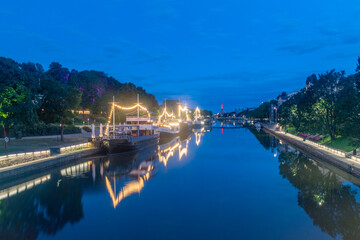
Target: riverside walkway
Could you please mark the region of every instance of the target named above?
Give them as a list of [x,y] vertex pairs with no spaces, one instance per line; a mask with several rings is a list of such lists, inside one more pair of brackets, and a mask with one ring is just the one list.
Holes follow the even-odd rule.
[[267,132],[273,135],[295,147],[302,151],[310,156],[324,160],[341,169],[355,176],[360,177],[360,161],[352,159],[346,156],[346,153],[338,150],[332,149],[314,142],[308,140],[304,141],[303,138],[298,137],[291,134],[276,130],[272,127],[265,124],[262,124],[263,129]]
[[[60,138],[60,134],[56,134],[58,135],[52,135],[36,136],[24,137],[20,138],[25,140],[28,139],[47,139],[56,138]],[[91,137],[91,132],[86,132],[82,133],[66,134],[64,134],[64,137],[82,137],[87,138]],[[12,137],[11,140],[15,140],[17,138]],[[3,141],[4,139],[5,138],[0,138],[0,141]]]

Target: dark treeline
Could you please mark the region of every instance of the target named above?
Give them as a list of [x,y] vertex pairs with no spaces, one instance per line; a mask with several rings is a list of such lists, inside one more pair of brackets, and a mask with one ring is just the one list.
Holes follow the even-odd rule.
[[[260,106],[251,111],[249,111],[246,115],[247,117],[257,119],[264,119],[269,117],[270,102],[263,102]],[[276,100],[271,100],[274,101]]]
[[35,63],[20,63],[8,58],[0,57],[0,122],[6,132],[16,129],[33,128],[40,124],[61,124],[61,132],[63,133],[65,124],[72,124],[75,116],[71,110],[90,110],[92,114],[105,117],[108,115],[113,95],[116,96],[116,100],[121,105],[129,106],[136,103],[136,95],[138,92],[142,104],[146,106],[151,112],[157,112],[159,107],[158,103],[153,95],[149,94],[142,88],[138,87],[131,83],[121,83],[114,78],[109,76],[103,72],[97,71],[84,71],[70,70],[55,62],[51,63],[47,71],[45,71],[41,64]]
[[315,164],[308,158],[302,154],[297,154],[293,152],[281,152],[279,156],[279,166],[280,174],[298,189],[298,205],[303,208],[312,220],[314,225],[319,226],[322,231],[328,234],[333,238],[349,239],[358,239],[360,232],[360,206],[356,198],[356,190],[353,189],[350,184],[341,181],[340,177],[320,165]]
[[85,177],[81,179],[65,178],[61,179],[61,184],[59,184],[59,178],[53,177],[47,182],[37,186],[37,188],[28,189],[20,194],[15,195],[7,199],[0,201],[0,239],[22,239],[35,240],[42,234],[52,236],[69,224],[74,224],[80,221],[84,216],[82,200],[83,194],[83,187],[93,183],[92,179]]
[[[249,116],[251,117],[264,119],[269,117],[270,107],[272,104],[277,107],[277,113],[279,122],[282,126],[289,127],[294,127],[299,131],[321,134],[330,136],[332,140],[339,135],[359,138],[360,130],[360,58],[358,58],[357,66],[354,74],[346,75],[344,71],[339,72],[332,70],[322,74],[317,75],[313,74],[307,78],[305,87],[296,94],[290,97],[280,105],[276,99],[269,102],[264,103],[252,112]],[[284,93],[277,98],[287,95]]]
[[319,227],[323,231],[333,238],[340,239],[358,239],[360,232],[360,205],[357,199],[357,189],[348,182],[320,162],[316,163],[305,155],[295,150],[288,145],[280,144],[276,138],[262,131],[258,131],[254,128],[249,127],[250,130],[266,150],[274,149],[280,153],[278,157],[279,167],[279,174],[298,190],[297,199],[298,205],[305,210],[307,214],[312,220],[314,225]]

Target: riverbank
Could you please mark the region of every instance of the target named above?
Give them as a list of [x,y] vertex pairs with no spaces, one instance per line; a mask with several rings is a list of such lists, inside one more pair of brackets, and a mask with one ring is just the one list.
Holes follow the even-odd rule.
[[[7,145],[7,150],[5,150],[4,146],[0,146],[0,156],[2,155],[18,153],[34,151],[42,151],[47,150],[51,147],[57,146],[62,147],[74,144],[82,143],[87,142],[89,137],[91,137],[91,133],[81,133],[77,134],[70,134],[64,135],[64,141],[60,141],[60,135],[41,136],[25,137],[21,139],[12,139]],[[0,139],[0,141],[2,140],[4,139]]]
[[265,124],[262,124],[263,129],[267,132],[275,136],[281,140],[288,143],[311,157],[317,158],[323,160],[357,177],[360,177],[360,162],[347,157],[340,151],[336,152],[332,152],[321,147],[316,145],[309,141],[302,141],[296,138],[295,136],[273,129]]
[[30,174],[38,171],[42,171],[53,167],[57,167],[66,164],[70,162],[74,162],[78,159],[94,155],[100,152],[100,148],[92,144],[90,146],[70,152],[66,153],[62,153],[51,156],[23,162],[8,166],[4,167],[0,167],[0,180],[6,179],[14,177],[18,177],[21,175]]

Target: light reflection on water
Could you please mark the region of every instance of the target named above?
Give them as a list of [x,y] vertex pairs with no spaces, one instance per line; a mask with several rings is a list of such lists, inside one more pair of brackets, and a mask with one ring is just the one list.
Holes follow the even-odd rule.
[[88,158],[71,165],[15,180],[0,183],[0,239],[75,239],[81,236],[91,239],[109,238],[120,233],[124,239],[226,239],[325,239],[340,238],[356,240],[360,233],[360,225],[359,180],[323,162],[310,159],[295,149],[260,131],[243,129],[224,129],[222,135],[220,129],[215,129],[209,133],[197,132],[185,139],[176,138],[170,142],[145,151],[141,153],[107,157],[103,156]]

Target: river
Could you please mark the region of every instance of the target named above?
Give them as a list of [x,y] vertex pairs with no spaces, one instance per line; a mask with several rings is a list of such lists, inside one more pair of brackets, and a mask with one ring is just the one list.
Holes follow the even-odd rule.
[[360,201],[359,180],[323,162],[310,159],[300,152],[263,132],[258,132],[254,129],[238,129],[214,129],[209,132],[193,135],[181,140],[177,139],[170,144],[140,154],[108,158],[104,156],[99,156],[83,159],[62,168],[56,168],[19,179],[0,182],[0,239],[259,239],[357,239],[360,234]]

